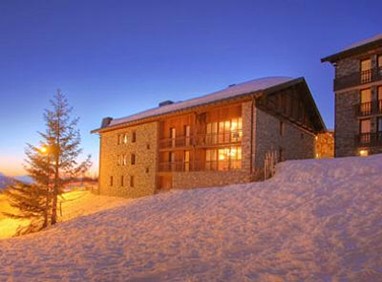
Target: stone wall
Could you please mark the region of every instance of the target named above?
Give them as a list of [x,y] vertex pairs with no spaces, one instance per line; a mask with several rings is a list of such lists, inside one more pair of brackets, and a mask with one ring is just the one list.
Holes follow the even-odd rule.
[[[114,196],[120,196],[132,198],[154,194],[156,186],[157,156],[158,125],[156,121],[151,123],[144,124],[137,126],[128,127],[121,129],[102,133],[100,142],[101,146],[100,159],[100,178],[99,183],[100,194]],[[122,134],[126,134],[127,139],[126,143],[123,138],[121,144],[118,144],[118,136]],[[131,155],[135,153],[135,164],[131,164]],[[134,131],[137,139],[133,142],[133,133]],[[127,156],[125,164],[123,161],[123,155]],[[131,183],[131,177],[133,177],[133,183]]]
[[360,70],[359,60],[352,58],[347,58],[337,62],[337,64],[335,68],[335,77],[338,78],[352,74],[356,72],[359,72]]
[[341,157],[352,156],[356,155],[355,140],[355,135],[358,134],[358,128],[359,124],[355,114],[355,107],[358,102],[359,104],[359,91],[355,89],[349,91],[337,93],[335,95],[335,157]]
[[242,170],[235,171],[207,171],[185,172],[173,172],[173,188],[182,189],[205,187],[223,186],[232,184],[245,183],[250,182],[250,175],[246,172]]
[[[281,159],[284,160],[301,159],[314,158],[315,148],[315,135],[299,128],[286,120],[281,120],[256,108],[255,113],[256,125],[254,145],[255,151],[254,166],[257,170],[263,168],[265,154],[269,151],[276,151],[279,157],[281,152]],[[284,129],[279,129],[281,125]]]

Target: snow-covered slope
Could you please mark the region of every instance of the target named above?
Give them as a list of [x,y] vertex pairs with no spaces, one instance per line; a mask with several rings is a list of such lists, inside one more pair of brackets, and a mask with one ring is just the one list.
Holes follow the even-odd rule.
[[124,205],[66,222],[42,233],[0,241],[0,280],[19,281],[47,281],[54,280],[77,281],[303,281],[382,281],[382,155],[365,158],[348,158],[328,160],[291,161],[279,164],[275,178],[265,182],[217,188],[175,191],[132,201]]

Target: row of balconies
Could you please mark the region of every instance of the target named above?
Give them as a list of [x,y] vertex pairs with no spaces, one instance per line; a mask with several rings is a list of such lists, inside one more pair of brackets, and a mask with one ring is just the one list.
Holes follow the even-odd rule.
[[163,162],[159,163],[159,172],[176,172],[199,171],[220,171],[237,170],[241,168],[241,160],[234,159],[236,160],[230,160],[208,161],[198,161],[184,162],[180,161],[174,162]]
[[343,89],[360,85],[376,81],[382,80],[382,69],[381,67],[377,67],[369,70],[356,72],[346,76],[341,77],[334,79],[334,91],[342,90]]
[[355,111],[357,116],[367,116],[377,114],[382,114],[382,100],[376,100],[378,101],[374,101],[363,103],[357,104],[355,107]]
[[381,132],[371,133],[362,133],[355,136],[355,142],[356,146],[363,147],[369,147],[382,146],[382,130]]
[[241,142],[242,136],[242,130],[235,130],[233,131],[229,131],[221,133],[204,134],[200,134],[188,136],[178,136],[170,138],[164,138],[159,141],[159,148],[162,149],[180,148],[184,147],[197,146],[204,146],[226,144],[232,144]]

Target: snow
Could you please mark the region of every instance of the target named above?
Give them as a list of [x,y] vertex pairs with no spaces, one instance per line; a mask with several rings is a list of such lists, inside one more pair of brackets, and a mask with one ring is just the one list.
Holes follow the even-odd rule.
[[235,85],[219,91],[203,96],[185,101],[181,102],[177,102],[173,104],[155,108],[145,111],[126,117],[112,120],[109,126],[112,126],[133,121],[140,120],[146,118],[160,115],[185,109],[196,106],[198,106],[242,95],[265,90],[272,87],[294,80],[293,78],[287,77],[267,77],[249,81]]
[[253,183],[206,189],[178,190],[117,204],[109,209],[61,223],[55,227],[43,232],[0,241],[0,281],[50,281],[54,280],[75,281],[299,281],[382,281],[382,163],[382,154],[363,158],[355,157],[325,160],[288,161],[278,165],[275,177],[265,182]]
[[357,42],[350,45],[345,48],[340,52],[342,52],[359,47],[360,46],[365,45],[369,43],[371,43],[375,41],[382,40],[382,34],[378,34],[374,36]]

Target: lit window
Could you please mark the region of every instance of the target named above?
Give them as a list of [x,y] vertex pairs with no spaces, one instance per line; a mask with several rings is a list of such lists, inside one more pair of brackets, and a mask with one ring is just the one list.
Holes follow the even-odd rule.
[[359,155],[363,157],[369,156],[367,155],[369,154],[368,150],[364,149],[362,149],[359,151]]
[[184,154],[184,171],[189,171],[190,167],[190,151],[185,151]]
[[170,128],[170,132],[171,146],[174,147],[176,146],[176,129],[174,128]]
[[371,104],[372,106],[371,99],[372,95],[371,94],[371,90],[372,89],[369,88],[361,90],[360,95],[360,113],[367,115],[371,113]]
[[206,169],[209,170],[222,170],[222,171],[226,170],[241,169],[241,162],[242,154],[241,147],[226,147],[228,148],[214,149],[210,150],[206,150]]
[[366,60],[361,60],[360,64],[361,72],[361,83],[366,83],[371,81],[371,60],[369,59],[364,59]]
[[128,140],[128,136],[126,132],[123,136],[123,143],[126,144],[127,144]]

